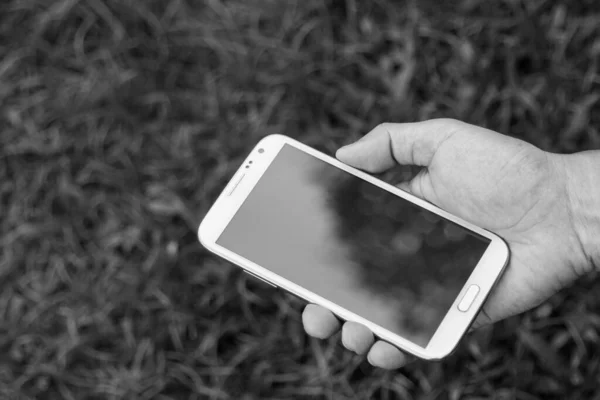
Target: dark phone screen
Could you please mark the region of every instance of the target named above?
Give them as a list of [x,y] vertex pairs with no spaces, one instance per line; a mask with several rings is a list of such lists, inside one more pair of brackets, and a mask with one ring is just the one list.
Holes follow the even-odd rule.
[[488,246],[490,241],[437,215],[298,149],[286,143],[218,239],[218,244],[271,271],[423,347],[427,345]]

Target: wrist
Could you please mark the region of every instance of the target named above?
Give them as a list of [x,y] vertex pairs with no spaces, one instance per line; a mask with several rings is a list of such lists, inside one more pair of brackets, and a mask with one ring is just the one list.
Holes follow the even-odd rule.
[[567,201],[567,205],[574,232],[584,254],[584,263],[583,270],[590,271],[600,271],[600,151],[588,151],[574,154],[557,156],[561,161],[564,171],[564,188]]

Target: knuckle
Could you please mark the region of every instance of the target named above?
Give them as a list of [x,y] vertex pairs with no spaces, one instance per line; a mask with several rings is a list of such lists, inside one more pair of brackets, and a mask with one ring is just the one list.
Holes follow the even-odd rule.
[[453,118],[438,118],[433,120],[434,122],[444,126],[453,125],[457,125],[461,123],[462,122],[458,120]]
[[463,126],[464,126],[464,122],[451,118],[438,118],[431,121],[439,128],[440,133],[441,132],[449,132],[457,130]]
[[376,128],[378,130],[388,134],[391,134],[393,130],[395,124],[393,123],[388,122],[384,122],[377,125]]

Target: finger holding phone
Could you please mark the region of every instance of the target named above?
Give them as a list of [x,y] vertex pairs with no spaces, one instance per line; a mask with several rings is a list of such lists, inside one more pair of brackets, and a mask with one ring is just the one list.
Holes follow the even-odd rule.
[[[600,152],[596,151],[567,155],[547,153],[525,142],[482,128],[453,120],[440,119],[417,123],[380,125],[360,140],[339,150],[337,154],[338,159],[357,168],[372,172],[381,172],[398,164],[419,165],[425,167],[414,179],[402,185],[404,189],[478,226],[495,232],[507,241],[512,251],[508,267],[482,308],[474,327],[492,323],[532,308],[579,277],[595,269],[600,263],[600,245],[592,239],[600,234]],[[411,359],[385,342],[376,342],[362,326],[347,322],[343,327],[342,340],[350,350],[367,354],[372,365],[386,368],[398,368]],[[328,337],[340,328],[340,322],[331,313],[315,305],[308,305],[303,316],[305,330],[320,338]]]

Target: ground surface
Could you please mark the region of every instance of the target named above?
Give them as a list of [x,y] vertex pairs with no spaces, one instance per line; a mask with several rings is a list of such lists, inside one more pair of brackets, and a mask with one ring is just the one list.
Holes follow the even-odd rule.
[[381,121],[411,121],[441,116],[463,119],[527,140],[548,150],[568,152],[600,147],[600,3],[596,1],[368,1],[348,0],[248,1],[4,0],[0,6],[0,398],[131,399],[289,399],[293,398],[458,399],[600,398],[600,285],[590,277],[532,312],[471,335],[457,353],[442,363],[416,363],[398,373],[375,370],[339,346],[339,336],[324,342],[307,339],[300,326],[300,304],[243,276],[237,269],[207,253],[195,240],[197,224],[245,153],[263,135],[281,131],[328,152],[356,138]]

